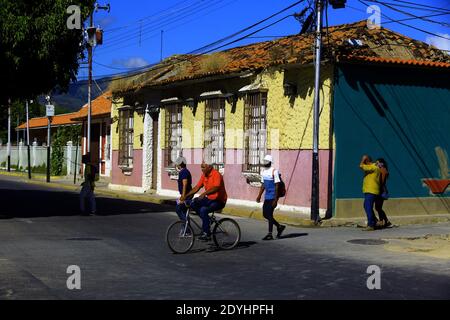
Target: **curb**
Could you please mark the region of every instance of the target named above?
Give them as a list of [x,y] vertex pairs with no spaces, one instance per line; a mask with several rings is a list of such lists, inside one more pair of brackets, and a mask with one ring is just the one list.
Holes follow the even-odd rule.
[[[323,220],[317,225],[305,215],[301,215],[289,212],[275,211],[274,215],[279,222],[293,226],[311,228],[353,227],[363,227],[367,224],[365,217],[357,218],[334,218]],[[105,189],[102,187],[95,190],[96,195],[105,196],[112,198],[150,203],[159,205],[176,206],[176,199],[161,197],[150,193],[144,194],[134,194]],[[390,217],[390,221],[395,225],[432,224],[450,222],[450,214],[445,215],[401,216],[394,216]],[[0,175],[19,177],[22,182],[54,188],[58,188],[73,191],[80,191],[80,185],[70,185],[58,182],[54,182],[48,183],[44,180],[28,179],[28,176],[20,173],[0,171]],[[222,211],[223,214],[239,217],[265,221],[260,208],[242,207],[234,205],[227,205]]]

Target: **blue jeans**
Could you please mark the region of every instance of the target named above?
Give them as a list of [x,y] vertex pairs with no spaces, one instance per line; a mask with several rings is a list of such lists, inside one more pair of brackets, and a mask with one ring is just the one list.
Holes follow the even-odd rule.
[[183,203],[181,204],[177,204],[176,207],[176,212],[180,220],[184,221],[186,220],[186,216],[187,208],[185,204]]
[[202,231],[210,236],[210,222],[209,213],[225,208],[225,203],[219,201],[207,199],[206,197],[201,200],[192,201],[191,208],[198,213],[202,221]]
[[364,201],[364,208],[367,216],[368,224],[369,227],[375,227],[376,223],[373,207],[376,199],[377,195],[369,193],[365,193],[364,196],[365,196]]

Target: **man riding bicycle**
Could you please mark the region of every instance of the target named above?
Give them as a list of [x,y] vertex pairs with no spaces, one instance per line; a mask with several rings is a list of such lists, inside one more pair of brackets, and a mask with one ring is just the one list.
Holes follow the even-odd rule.
[[213,168],[212,164],[204,161],[201,165],[201,169],[203,173],[197,185],[188,193],[180,198],[180,202],[184,201],[197,193],[200,189],[204,187],[205,191],[200,195],[196,201],[192,201],[190,207],[197,212],[202,220],[202,229],[203,233],[199,238],[199,240],[207,241],[210,240],[210,222],[209,213],[220,210],[224,208],[227,200],[227,195],[223,178],[221,174],[217,170]]

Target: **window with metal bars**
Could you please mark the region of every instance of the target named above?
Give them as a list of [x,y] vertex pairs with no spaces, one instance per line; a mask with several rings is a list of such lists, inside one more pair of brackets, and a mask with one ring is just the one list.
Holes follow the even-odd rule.
[[173,167],[175,162],[178,157],[182,155],[182,104],[171,104],[165,106],[165,165],[168,167]]
[[206,160],[210,160],[214,165],[215,169],[219,170],[224,167],[225,161],[225,150],[224,146],[225,142],[225,99],[221,98],[206,99],[205,118],[205,143],[204,156]]
[[266,152],[266,140],[267,134],[266,130],[267,92],[257,92],[255,93],[248,93],[244,99],[244,126],[245,130],[244,151],[244,155],[243,172],[261,173],[261,163]]
[[133,114],[133,110],[129,109],[119,110],[119,166],[126,167],[132,167],[133,161],[133,131],[134,123]]

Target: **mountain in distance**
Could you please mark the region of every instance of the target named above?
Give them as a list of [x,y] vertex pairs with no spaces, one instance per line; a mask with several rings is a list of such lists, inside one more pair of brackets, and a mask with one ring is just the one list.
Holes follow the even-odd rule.
[[[64,110],[64,112],[75,112],[79,110],[87,103],[88,99],[88,80],[83,80],[70,84],[67,92],[65,93],[58,89],[53,89],[51,96],[51,103],[55,105],[58,110]],[[92,82],[91,93],[91,99],[94,100],[95,99],[107,90],[112,79],[110,78],[102,78]],[[39,96],[39,102],[43,105],[47,104],[45,95]]]

